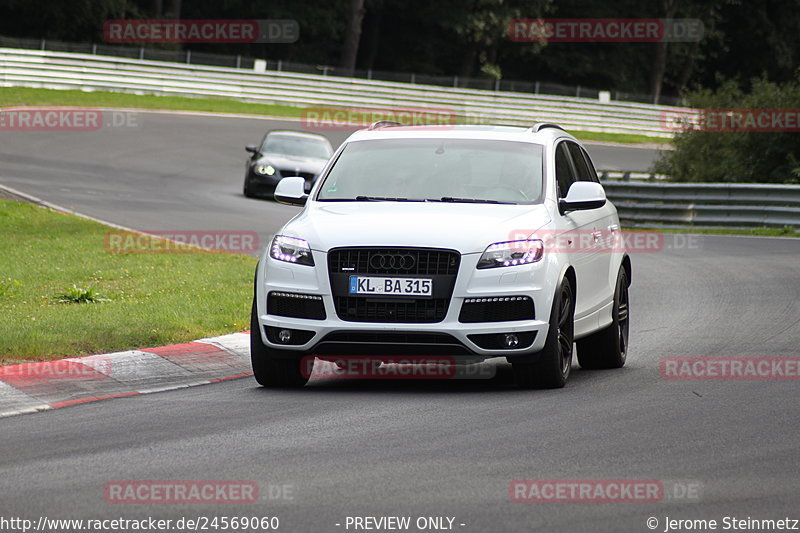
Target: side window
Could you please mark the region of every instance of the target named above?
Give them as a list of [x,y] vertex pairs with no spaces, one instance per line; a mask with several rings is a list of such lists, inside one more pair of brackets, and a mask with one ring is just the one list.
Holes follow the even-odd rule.
[[556,147],[555,162],[555,166],[556,180],[558,188],[558,197],[561,198],[565,197],[570,186],[575,180],[575,176],[570,161],[570,157],[567,151],[566,142],[562,142]]
[[577,175],[577,179],[580,181],[595,181],[591,176],[595,173],[590,171],[590,170],[583,152],[580,146],[572,142],[565,142],[564,144],[568,145],[569,151],[572,157],[575,167]]
[[593,182],[599,183],[599,179],[596,170],[590,157],[586,151],[582,147],[581,150],[589,170],[589,176]]

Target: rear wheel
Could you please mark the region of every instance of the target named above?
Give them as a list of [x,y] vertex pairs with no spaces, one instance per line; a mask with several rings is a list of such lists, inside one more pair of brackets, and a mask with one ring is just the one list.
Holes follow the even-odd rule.
[[574,292],[568,280],[563,279],[553,301],[547,337],[544,347],[535,362],[528,362],[523,359],[512,363],[513,374],[517,385],[523,388],[560,388],[564,386],[570,373],[572,361],[574,332]]
[[628,280],[626,270],[621,267],[618,276],[615,291],[612,315],[612,323],[607,327],[577,342],[577,356],[580,366],[585,369],[601,369],[620,368],[625,365],[628,347],[629,329],[629,305]]
[[304,376],[301,370],[301,356],[293,353],[272,348],[264,344],[261,335],[260,328],[257,318],[256,304],[254,300],[251,313],[250,342],[251,361],[255,379],[261,385],[267,387],[302,387],[308,382],[308,376]]

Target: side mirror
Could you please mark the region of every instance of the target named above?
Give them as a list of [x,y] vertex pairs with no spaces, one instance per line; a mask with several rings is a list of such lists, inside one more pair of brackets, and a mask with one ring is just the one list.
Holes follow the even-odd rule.
[[572,184],[569,189],[565,198],[559,200],[559,210],[562,215],[571,211],[596,209],[604,206],[607,200],[605,192],[601,184],[593,182],[579,181]]
[[308,194],[306,194],[304,189],[305,185],[305,179],[301,177],[285,177],[277,184],[274,194],[275,200],[281,203],[293,205],[304,205],[308,198]]
[[257,146],[253,145],[247,145],[245,148],[247,152],[254,154],[254,155],[259,153],[259,150]]

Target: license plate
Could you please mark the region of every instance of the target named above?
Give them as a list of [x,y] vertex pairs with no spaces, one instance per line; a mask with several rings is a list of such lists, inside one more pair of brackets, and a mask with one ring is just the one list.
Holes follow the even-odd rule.
[[432,279],[414,278],[378,277],[350,276],[349,281],[349,293],[360,295],[388,295],[411,296],[432,296]]

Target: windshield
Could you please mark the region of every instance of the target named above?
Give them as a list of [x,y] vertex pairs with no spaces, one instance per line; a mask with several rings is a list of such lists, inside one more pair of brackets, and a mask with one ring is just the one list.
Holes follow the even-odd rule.
[[328,143],[322,140],[292,136],[271,134],[267,137],[262,146],[261,152],[265,154],[277,154],[324,159],[329,158],[332,152]]
[[530,203],[539,201],[542,190],[543,149],[541,145],[521,142],[431,138],[358,141],[347,145],[328,174],[320,189],[317,199],[321,201],[383,199],[406,200],[473,201],[512,203]]

